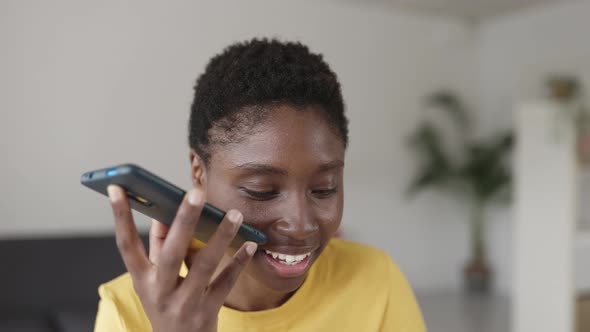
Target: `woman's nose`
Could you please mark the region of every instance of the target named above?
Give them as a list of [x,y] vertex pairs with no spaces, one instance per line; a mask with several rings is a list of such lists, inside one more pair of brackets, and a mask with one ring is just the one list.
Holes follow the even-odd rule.
[[293,239],[302,241],[316,235],[319,231],[319,226],[311,208],[304,197],[290,200],[283,207],[281,217],[273,226],[274,230],[278,233],[282,235]]

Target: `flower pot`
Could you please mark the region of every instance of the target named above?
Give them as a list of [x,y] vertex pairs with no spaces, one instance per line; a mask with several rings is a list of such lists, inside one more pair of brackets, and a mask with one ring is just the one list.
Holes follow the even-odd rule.
[[464,286],[466,291],[471,294],[486,294],[490,292],[492,288],[492,279],[493,275],[492,270],[485,260],[472,260],[465,266],[464,271],[463,279],[464,277]]

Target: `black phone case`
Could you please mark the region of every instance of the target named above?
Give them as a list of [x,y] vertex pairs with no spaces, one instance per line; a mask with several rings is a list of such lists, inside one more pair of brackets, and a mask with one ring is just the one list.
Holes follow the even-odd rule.
[[[126,190],[131,208],[145,215],[170,226],[174,219],[185,194],[183,190],[148,171],[134,164],[125,164],[84,173],[81,178],[81,183],[91,189],[108,196],[107,189],[108,185],[113,184],[119,185]],[[206,243],[214,233],[225,215],[225,212],[205,202],[194,236],[200,240]],[[266,235],[260,231],[246,224],[242,224],[231,245],[235,249],[239,248],[245,241],[251,241],[261,244],[267,243]]]

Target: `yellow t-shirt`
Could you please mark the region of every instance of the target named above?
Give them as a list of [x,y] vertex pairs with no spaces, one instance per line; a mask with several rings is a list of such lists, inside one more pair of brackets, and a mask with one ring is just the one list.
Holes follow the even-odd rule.
[[[289,300],[279,307],[268,310],[253,312],[242,312],[225,307],[220,310],[218,324],[218,332],[267,332],[288,331],[292,332],[329,331],[361,331],[422,332],[426,331],[420,310],[410,286],[399,269],[385,253],[371,247],[337,239],[333,239],[311,269],[305,281]],[[151,331],[151,325],[133,288],[129,274],[125,274],[99,287],[100,300],[95,328],[95,332],[139,331]]]

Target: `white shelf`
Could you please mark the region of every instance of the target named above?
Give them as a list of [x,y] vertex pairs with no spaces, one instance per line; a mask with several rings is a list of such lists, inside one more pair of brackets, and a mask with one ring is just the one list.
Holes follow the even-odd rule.
[[577,213],[578,217],[577,224],[581,227],[587,228],[586,233],[590,234],[590,168],[586,167],[583,169],[579,169],[577,175],[578,211]]
[[588,257],[590,257],[590,229],[586,228],[587,229],[578,230],[575,235],[574,252],[575,287],[577,294],[586,294],[590,293],[590,262]]

